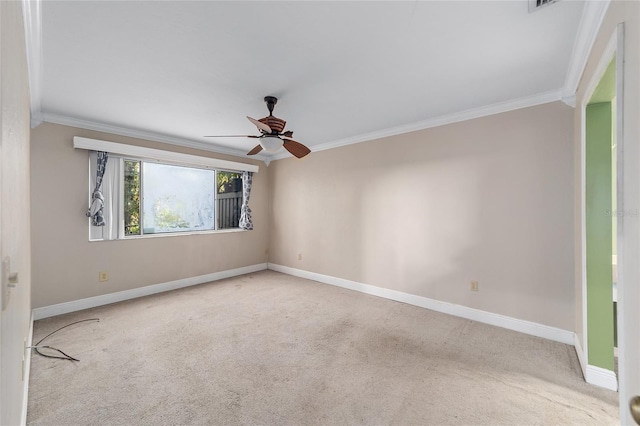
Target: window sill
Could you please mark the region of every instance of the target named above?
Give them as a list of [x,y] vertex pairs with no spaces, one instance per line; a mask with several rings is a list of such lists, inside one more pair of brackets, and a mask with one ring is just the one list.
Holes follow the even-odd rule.
[[89,239],[88,241],[91,243],[95,242],[116,241],[134,240],[141,239],[159,238],[172,237],[215,234],[247,232],[248,231],[243,229],[237,228],[232,228],[228,229],[217,230],[199,231],[191,231],[181,232],[165,233],[149,234],[139,235],[125,236],[127,237],[112,240],[96,239]]

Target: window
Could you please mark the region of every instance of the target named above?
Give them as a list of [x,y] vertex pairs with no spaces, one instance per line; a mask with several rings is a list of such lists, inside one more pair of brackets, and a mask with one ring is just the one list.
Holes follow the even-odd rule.
[[234,172],[212,170],[133,160],[124,160],[124,228],[126,236],[162,233],[238,228],[242,198],[242,175]]
[[233,172],[218,171],[216,181],[216,191],[217,223],[218,229],[238,228],[239,224],[242,202],[242,174]]
[[243,163],[79,137],[73,139],[75,149],[89,149],[89,206],[90,240],[113,240],[153,234],[174,234],[231,229],[252,230],[253,226],[249,204],[253,174],[260,170],[257,165]]
[[[90,240],[103,240],[116,239],[153,234],[208,231],[228,229],[238,229],[243,199],[242,188],[242,172],[208,169],[111,156],[108,161],[103,183],[103,191],[104,195],[107,214],[111,213],[111,224],[104,227],[91,226]],[[90,186],[95,185],[94,171],[97,163],[92,159],[90,170],[91,181]],[[117,193],[120,186],[122,194]]]

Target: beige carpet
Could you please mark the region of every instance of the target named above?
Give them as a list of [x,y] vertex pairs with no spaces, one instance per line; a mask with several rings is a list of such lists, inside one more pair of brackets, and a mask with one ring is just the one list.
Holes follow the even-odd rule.
[[262,424],[293,425],[488,424],[605,425],[618,423],[617,394],[584,383],[573,347],[383,299],[270,271],[266,271],[39,321],[34,328],[34,343],[54,329],[77,320],[98,316],[100,323],[79,323],[52,336],[44,342],[82,360],[78,363],[47,359],[33,353],[28,404],[28,425],[113,425]]

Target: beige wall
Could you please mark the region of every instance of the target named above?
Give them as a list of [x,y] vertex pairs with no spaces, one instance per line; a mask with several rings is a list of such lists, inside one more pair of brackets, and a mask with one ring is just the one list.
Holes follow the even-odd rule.
[[24,341],[28,338],[31,312],[29,210],[29,98],[24,34],[21,3],[1,1],[0,6],[0,75],[1,79],[0,98],[2,133],[0,141],[0,258],[11,257],[11,271],[18,273],[19,282],[17,287],[13,289],[7,309],[1,312],[0,353],[0,425],[20,424],[24,399],[24,381],[22,376],[24,349]]
[[[453,303],[570,330],[574,330],[573,195],[572,108],[557,102],[340,148],[314,153],[301,161],[286,159],[274,162],[270,167],[272,202],[270,246],[270,262]],[[479,280],[479,293],[469,291],[470,280]]]
[[[253,187],[250,205],[253,211],[254,231],[181,236],[155,237],[127,240],[88,242],[88,220],[84,215],[87,207],[88,191],[88,152],[72,148],[72,137],[79,136],[238,161],[238,157],[233,157],[70,127],[45,123],[32,130],[32,152],[31,169],[32,191],[33,299],[34,308],[226,270],[267,262],[268,234],[268,170],[263,163],[253,160],[242,160],[260,165],[260,171],[254,175]],[[98,282],[98,271],[109,271],[108,282]]]

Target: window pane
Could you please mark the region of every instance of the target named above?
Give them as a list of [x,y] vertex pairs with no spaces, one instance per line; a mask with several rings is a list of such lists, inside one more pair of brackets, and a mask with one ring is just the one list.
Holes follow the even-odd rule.
[[218,229],[239,228],[240,211],[242,202],[242,175],[238,173],[219,171],[217,173],[217,197],[218,219]]
[[214,171],[144,162],[143,167],[143,233],[153,233],[195,231],[215,229],[214,214],[215,175]]
[[125,160],[124,163],[124,219],[125,235],[140,235],[140,162]]

